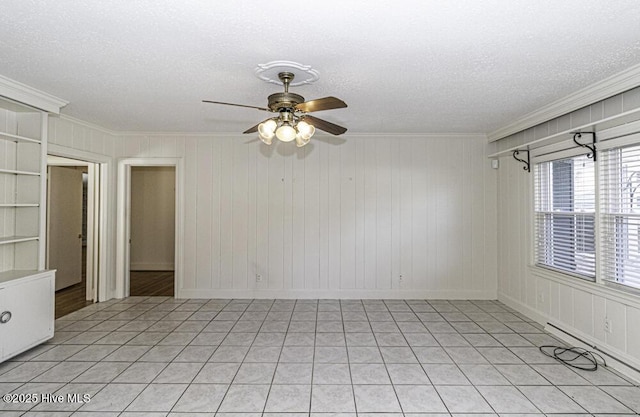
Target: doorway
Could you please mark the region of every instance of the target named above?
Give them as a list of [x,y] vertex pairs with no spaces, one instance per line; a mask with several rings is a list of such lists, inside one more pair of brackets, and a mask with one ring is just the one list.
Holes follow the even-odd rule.
[[[151,295],[156,291],[163,292],[168,290],[168,285],[161,289],[158,280],[169,280],[173,277],[173,297],[180,298],[183,264],[183,239],[184,222],[183,215],[184,197],[182,188],[183,176],[182,158],[128,158],[118,161],[117,186],[116,286],[115,291],[116,297],[127,297],[134,294]],[[164,211],[164,219],[172,217],[174,222],[163,220],[163,227],[173,227],[173,243],[162,242],[163,251],[170,252],[169,247],[173,246],[173,273],[166,271],[170,266],[169,256],[165,256],[164,260],[145,257],[145,250],[137,248],[138,244],[148,240],[155,231],[149,227],[156,228],[160,218],[158,212],[154,214],[153,205],[160,206]],[[173,187],[166,185],[162,193],[156,192],[154,181],[168,183],[172,181],[173,177]],[[136,209],[135,217],[143,219],[148,225],[135,224],[139,221],[131,217]],[[140,281],[132,284],[132,279],[137,281],[138,275],[149,275]],[[138,170],[138,168],[169,168],[159,171],[152,169]],[[159,172],[163,172],[162,178],[152,177]],[[153,198],[160,198],[159,202],[153,203]],[[141,183],[143,187],[134,191],[133,187],[139,187]],[[138,292],[138,283],[142,288],[142,293]],[[135,203],[138,198],[142,198],[142,203]],[[173,214],[169,209],[169,205],[173,205]],[[152,195],[149,201],[145,194]]]
[[131,296],[169,296],[174,297],[175,265],[175,167],[171,166],[131,166],[130,195],[130,234],[129,283]]
[[84,161],[53,156],[47,156],[47,214],[46,269],[56,269],[55,316],[58,318],[91,304],[96,300],[95,270],[94,266],[97,261],[93,255],[94,243],[94,225],[95,191],[96,169],[94,164]]

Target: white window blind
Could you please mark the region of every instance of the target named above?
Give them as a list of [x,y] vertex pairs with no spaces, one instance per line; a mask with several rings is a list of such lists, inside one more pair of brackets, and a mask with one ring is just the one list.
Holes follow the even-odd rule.
[[602,270],[603,278],[616,281],[622,284],[640,288],[640,145],[621,148],[615,148],[601,153],[600,193],[601,197],[601,234]]
[[535,250],[536,264],[571,273],[590,280],[595,280],[595,192],[594,161],[584,156],[537,163],[534,168],[535,188]]

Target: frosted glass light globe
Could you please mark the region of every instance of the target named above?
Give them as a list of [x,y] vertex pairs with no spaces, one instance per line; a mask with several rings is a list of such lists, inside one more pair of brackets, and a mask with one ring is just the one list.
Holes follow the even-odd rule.
[[292,126],[288,125],[281,125],[276,131],[276,137],[280,140],[284,142],[290,142],[294,140],[296,136],[296,131]]

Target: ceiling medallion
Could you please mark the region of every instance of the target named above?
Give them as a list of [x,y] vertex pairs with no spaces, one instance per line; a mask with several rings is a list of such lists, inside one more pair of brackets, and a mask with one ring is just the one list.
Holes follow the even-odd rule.
[[267,82],[279,85],[284,84],[278,74],[284,73],[292,73],[294,76],[290,86],[296,86],[313,83],[319,79],[319,75],[317,71],[311,68],[311,66],[289,61],[278,60],[280,61],[272,61],[265,64],[258,64],[255,70],[255,75],[259,78]]

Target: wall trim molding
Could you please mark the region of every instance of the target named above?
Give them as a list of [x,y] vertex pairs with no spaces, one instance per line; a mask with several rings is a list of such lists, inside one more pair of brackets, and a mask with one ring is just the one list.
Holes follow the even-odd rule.
[[108,134],[114,136],[118,136],[122,135],[118,132],[93,123],[89,122],[67,115],[63,114],[59,114],[59,118],[62,120],[68,121],[85,127],[99,131],[103,133]]
[[[632,366],[640,369],[640,361],[621,351],[608,345],[603,342],[583,333],[577,329],[560,323],[556,323],[550,320],[548,324],[554,325],[552,326],[546,325],[544,330],[574,346],[581,347],[588,350],[593,350],[593,345],[608,354],[604,357],[607,362],[607,365],[617,370],[623,374],[635,380],[640,382],[640,373],[631,368],[625,364],[615,359],[616,357],[622,360]],[[553,327],[556,326],[576,336],[574,337]],[[584,343],[576,337],[581,339],[589,344]],[[607,356],[612,354],[612,357]]]
[[[560,322],[509,296],[503,293],[499,293],[498,300],[513,309],[545,326],[545,331],[566,342],[573,346],[578,346],[590,350],[595,346],[613,356],[617,357],[635,367],[640,369],[640,362],[635,358],[590,336],[573,327]],[[608,365],[626,375],[640,382],[640,374],[622,363],[617,361],[613,358],[606,357]],[[548,324],[552,324],[568,332],[573,334],[591,345],[586,345],[579,340],[570,335],[556,329]]]
[[524,115],[515,121],[507,125],[495,130],[487,135],[488,141],[493,142],[576,110],[631,89],[640,85],[640,65],[636,65],[577,91],[563,98],[550,103],[534,111]]
[[550,319],[549,317],[537,310],[523,303],[504,293],[500,292],[498,295],[498,300],[506,305],[511,308],[521,313],[534,320],[541,325],[545,325]]
[[198,289],[187,289],[181,288],[176,293],[176,298],[187,298],[206,299],[225,298],[286,299],[408,299],[451,300],[496,300],[496,295],[495,291],[471,290],[438,290],[434,291],[426,290],[393,289],[381,290],[351,289],[332,290],[320,289],[211,289],[206,290]]
[[50,113],[59,114],[61,108],[67,105],[68,101],[63,100],[50,94],[13,80],[4,76],[0,75],[0,95],[7,98]]

